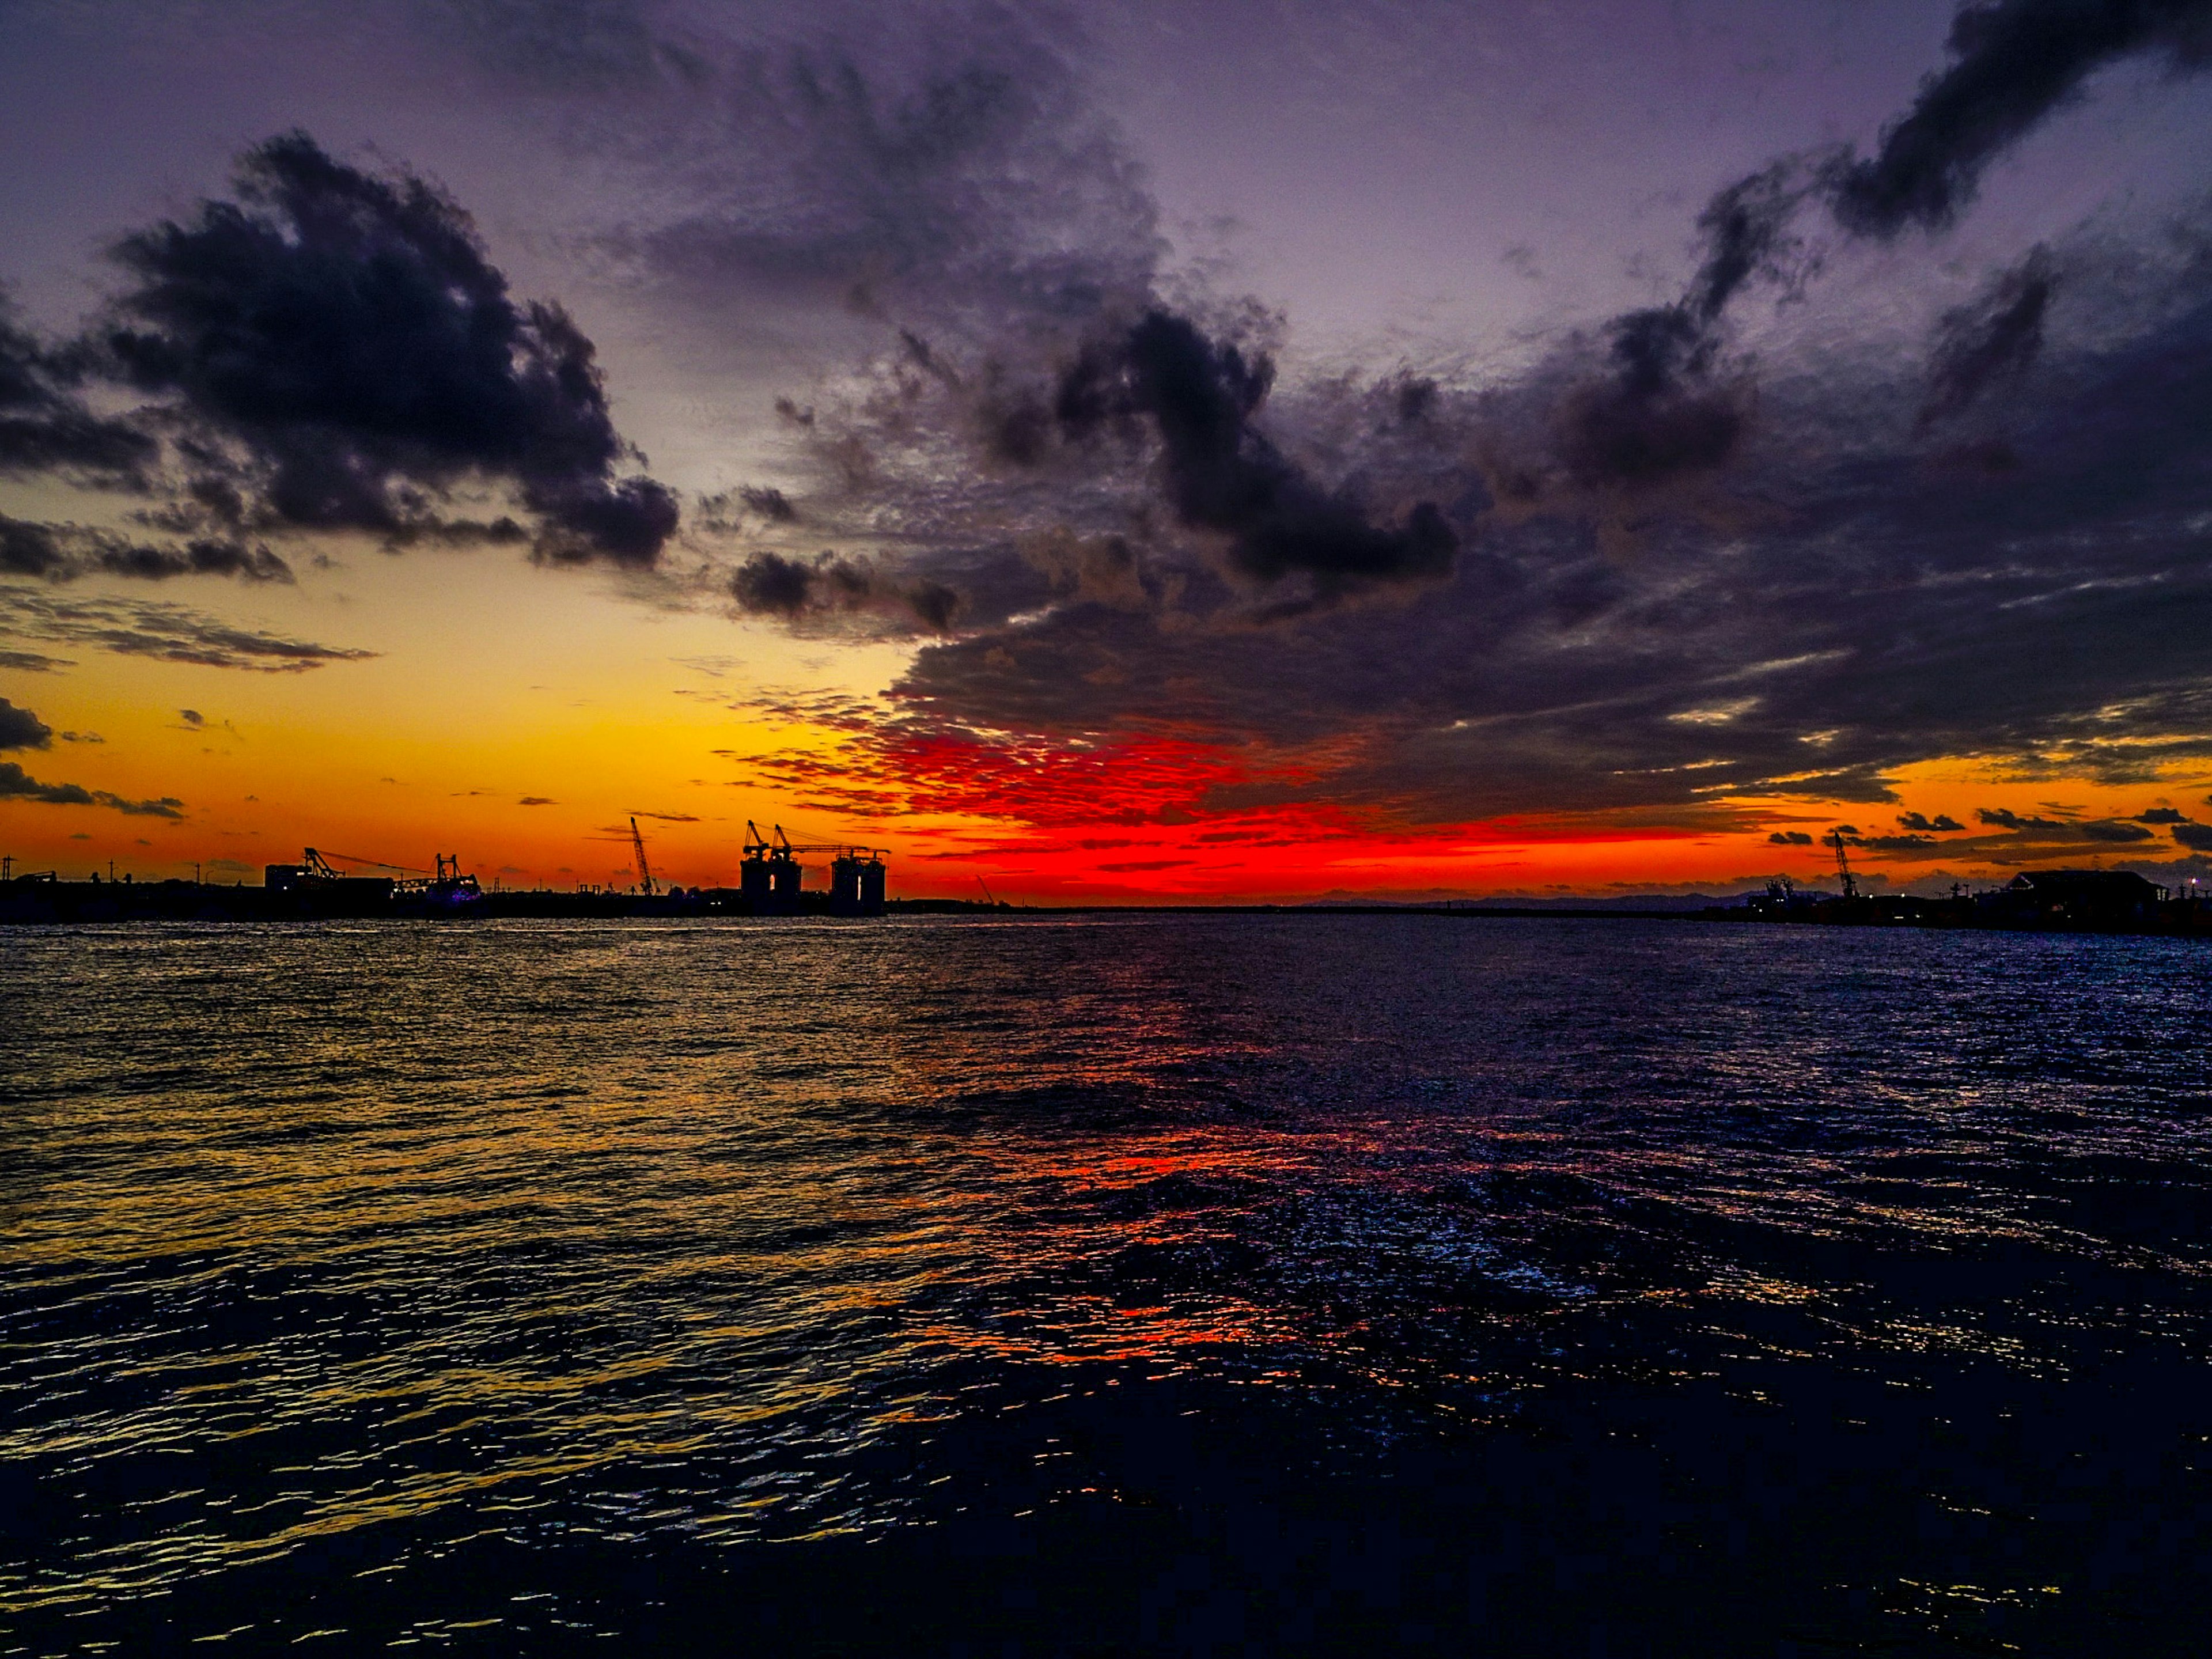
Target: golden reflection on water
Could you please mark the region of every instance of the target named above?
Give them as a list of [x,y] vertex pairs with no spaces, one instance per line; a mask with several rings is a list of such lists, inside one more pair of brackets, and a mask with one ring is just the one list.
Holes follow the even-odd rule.
[[[2056,1379],[2066,1364],[1972,1299],[1923,1307],[1811,1244],[1943,1255],[2005,1247],[2153,1272],[2183,1264],[2178,1249],[2084,1231],[2042,1190],[1997,1178],[2055,1113],[2081,1151],[2140,1152],[2156,1091],[2084,1127],[2082,1097],[2028,1079],[2007,1091],[1947,1056],[1986,963],[1893,988],[1889,1057],[1793,1040],[1741,1000],[1792,965],[1771,951],[1739,980],[1725,954],[1686,961],[1677,939],[1635,948],[1606,975],[1512,933],[1401,935],[1108,921],[1083,926],[228,930],[38,936],[9,971],[41,987],[35,1017],[5,1037],[14,1083],[0,1171],[10,1315],[3,1460],[134,1492],[85,1544],[0,1573],[0,1611],[94,1605],[350,1532],[446,1516],[458,1533],[557,1514],[611,1536],[804,1537],[877,1530],[927,1513],[934,1474],[868,1463],[901,1433],[1176,1377],[1351,1403],[1376,1420],[1496,1424],[1528,1399],[1637,1376],[1680,1384],[1745,1363],[1984,1364]],[[1662,1013],[1625,1008],[1611,988],[1632,969]],[[1589,1338],[1650,1326],[1632,1363]]]

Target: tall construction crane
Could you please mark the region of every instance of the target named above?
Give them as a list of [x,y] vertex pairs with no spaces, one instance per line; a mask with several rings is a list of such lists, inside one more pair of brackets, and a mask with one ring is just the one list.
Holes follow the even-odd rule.
[[629,819],[633,845],[640,888],[642,894],[647,896],[654,896],[657,890],[648,866],[644,842],[638,826],[636,817],[633,815]]
[[1856,880],[1849,864],[1844,832],[1840,827],[1832,830],[1829,839],[1833,848],[1841,885],[1841,896],[1846,900],[1854,899],[1858,896]]

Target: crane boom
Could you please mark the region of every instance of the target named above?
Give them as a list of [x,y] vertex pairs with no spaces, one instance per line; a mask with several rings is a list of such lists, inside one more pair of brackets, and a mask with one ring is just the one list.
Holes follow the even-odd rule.
[[1842,897],[1847,900],[1857,897],[1856,879],[1849,864],[1843,830],[1839,828],[1832,831],[1829,840],[1833,846],[1840,883]]
[[311,848],[307,849],[304,861],[308,867],[326,877],[335,878],[338,873],[322,862],[328,859],[336,859],[343,862],[390,871],[400,875],[422,875],[429,873],[417,868],[334,851],[321,852]]
[[647,858],[645,845],[635,817],[632,816],[629,821],[641,890],[647,896],[653,896],[656,890]]

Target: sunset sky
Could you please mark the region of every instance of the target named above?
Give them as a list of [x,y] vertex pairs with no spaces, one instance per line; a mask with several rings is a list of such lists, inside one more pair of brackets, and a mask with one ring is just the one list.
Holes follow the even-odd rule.
[[1832,879],[1832,829],[1869,877],[1922,890],[2092,860],[2175,883],[2212,870],[2212,0],[1643,3],[690,4],[634,0],[374,0],[209,6],[5,0],[0,40],[0,849],[23,868],[252,881],[305,846],[419,867],[450,851],[490,884],[628,883],[633,813],[670,880],[733,883],[746,821],[890,850],[892,892],[1069,902],[1740,890],[1775,873]]

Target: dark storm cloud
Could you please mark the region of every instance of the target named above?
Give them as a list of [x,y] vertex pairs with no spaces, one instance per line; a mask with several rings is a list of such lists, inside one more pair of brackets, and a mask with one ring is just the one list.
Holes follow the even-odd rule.
[[[845,602],[841,589],[776,531],[802,518],[816,546],[848,538],[908,568],[896,584],[878,572],[872,592],[898,587],[905,614],[927,626],[968,625],[1010,611],[1016,598],[937,568],[989,553],[998,576],[1018,574],[1006,556],[1038,534],[1125,532],[1148,484],[1164,498],[1173,528],[1196,534],[1247,584],[1280,585],[1273,603],[1304,605],[1448,570],[1466,518],[1456,500],[1371,488],[1358,456],[1327,472],[1268,432],[1224,372],[1255,364],[1202,307],[1167,302],[1158,210],[1132,149],[1091,97],[1072,20],[979,4],[907,14],[831,5],[784,21],[748,20],[743,40],[704,15],[607,8],[573,31],[565,8],[515,3],[495,33],[526,33],[528,64],[568,62],[565,38],[622,45],[582,48],[574,70],[527,70],[564,91],[599,88],[580,107],[602,154],[655,181],[635,224],[600,238],[602,251],[659,290],[783,317],[812,307],[819,325],[878,352],[861,372],[781,392],[774,407],[815,476],[805,490],[742,492],[703,501],[692,527],[711,537],[750,535],[725,580],[746,609],[815,622]],[[1073,443],[1054,408],[1062,372],[1080,359],[1119,403],[1109,442]],[[1437,399],[1433,382],[1409,374],[1394,385],[1395,426],[1424,427]],[[994,519],[995,537],[976,535],[978,514]]]
[[1085,350],[1065,370],[1056,389],[1052,412],[1063,433],[1079,441],[1139,416],[1149,417],[1160,443],[1164,492],[1181,524],[1228,537],[1231,562],[1241,573],[1265,582],[1304,576],[1322,597],[1374,584],[1437,577],[1450,568],[1458,538],[1434,502],[1416,503],[1398,527],[1375,525],[1364,505],[1347,493],[1324,491],[1252,423],[1274,380],[1268,358],[1208,337],[1188,319],[1156,308],[1121,336]]
[[59,474],[93,483],[137,488],[159,453],[156,441],[126,422],[94,416],[73,389],[82,371],[67,356],[43,346],[18,324],[0,292],[0,473],[26,476]]
[[94,646],[120,654],[204,665],[268,672],[303,672],[330,664],[374,658],[379,653],[288,639],[161,601],[102,598],[64,599],[36,589],[0,586],[0,635]]
[[794,617],[809,608],[815,596],[818,572],[814,566],[766,550],[751,555],[732,578],[732,594],[740,609],[750,613]]
[[1562,401],[1556,421],[1559,453],[1571,478],[1583,486],[1641,486],[1719,467],[1735,453],[1751,419],[1748,387],[1741,382],[1716,385],[1710,379],[1715,342],[1709,326],[1687,308],[1672,306],[1631,313],[1609,325],[1609,373],[1576,387]]
[[0,572],[18,575],[50,576],[76,574],[76,563],[53,526],[0,516]]
[[165,222],[121,240],[113,255],[133,280],[99,342],[112,370],[140,392],[171,400],[187,455],[211,495],[227,485],[252,514],[289,527],[359,529],[398,536],[439,522],[445,493],[471,479],[508,483],[538,520],[538,553],[556,562],[601,559],[626,567],[652,565],[678,522],[674,495],[652,479],[615,473],[631,453],[614,429],[592,346],[557,305],[514,301],[460,207],[413,175],[374,176],[332,159],[303,133],[269,140],[240,161],[235,201],[209,201],[186,222]]
[[[2176,235],[2154,272],[2132,249],[2100,266],[2080,250],[2064,255],[2075,333],[2051,335],[2034,380],[2002,410],[2011,463],[2003,471],[1931,465],[1912,433],[1920,393],[1915,366],[1882,353],[1828,355],[1814,372],[1778,361],[1732,474],[1735,519],[1654,518],[1632,558],[1613,557],[1569,502],[1491,513],[1419,608],[1376,604],[1305,614],[1261,629],[1195,579],[1167,599],[1109,602],[1102,586],[921,652],[898,691],[902,717],[922,728],[1031,732],[1095,744],[1174,726],[1216,732],[1239,754],[1327,757],[1266,779],[1207,784],[1188,805],[1203,815],[1306,799],[1424,823],[1514,813],[1650,814],[1674,824],[1771,828],[1711,805],[1717,798],[1839,799],[1893,804],[1899,855],[1985,855],[1954,820],[1902,811],[1898,769],[1940,754],[1998,757],[2017,769],[2150,785],[2172,768],[2211,760],[2212,672],[2212,471],[2200,434],[2212,427],[2212,307],[2188,235]],[[1445,395],[1425,426],[1541,418],[1543,393],[1508,390],[1482,400]],[[2147,846],[2144,826],[2067,823],[2039,845],[2088,850]]]
[[133,800],[102,790],[89,790],[72,783],[46,783],[28,775],[19,764],[10,762],[0,762],[0,799],[15,799],[63,805],[97,805],[128,815],[179,820],[184,817],[183,802],[174,798]]
[[1992,382],[2018,379],[2030,367],[2043,343],[2045,314],[2056,282],[2048,250],[2038,246],[2017,268],[2003,273],[1976,302],[1947,312],[1941,321],[1928,372],[1928,390],[1917,418],[1923,428],[1965,410]]
[[[813,550],[776,532],[802,520],[815,546],[846,539],[907,567],[895,583],[879,570],[862,612],[936,627],[1003,614],[1013,596],[937,568],[988,557],[998,575],[1016,575],[1021,540],[1065,526],[1086,532],[1132,507],[1146,480],[1129,444],[1079,460],[1065,455],[1050,407],[1054,376],[1086,342],[1106,340],[1161,303],[1159,214],[1131,148],[1092,98],[1073,18],[977,3],[897,12],[832,3],[783,19],[752,18],[729,33],[703,14],[647,13],[665,53],[623,57],[628,91],[593,106],[592,132],[607,154],[654,180],[649,209],[599,246],[663,295],[701,298],[755,319],[797,317],[872,356],[857,371],[780,390],[772,407],[813,478],[705,502],[695,529],[755,539],[727,555],[735,562],[760,550],[811,568]],[[836,585],[757,565],[732,577],[742,604],[815,623],[843,602]],[[994,536],[978,537],[974,520],[994,492],[1022,498]],[[1280,536],[1253,539],[1252,552],[1299,550]],[[1358,527],[1340,513],[1330,544],[1340,547]],[[1056,511],[1073,493],[1088,504],[1073,517]]]
[[1582,488],[1641,489],[1721,467],[1736,453],[1750,424],[1753,402],[1747,379],[1717,372],[1729,304],[1753,277],[1786,279],[1803,253],[1791,223],[1810,186],[1799,160],[1786,157],[1717,191],[1697,219],[1698,268],[1679,301],[1623,314],[1606,326],[1607,359],[1602,373],[1583,378],[1561,398],[1553,421],[1555,447],[1570,478]]
[[1984,168],[2074,94],[2088,75],[2123,57],[2154,52],[2181,67],[2200,68],[2212,59],[2212,0],[1996,0],[1963,7],[1954,21],[1948,44],[1952,64],[1924,80],[1911,108],[1885,131],[1875,155],[1839,166],[1831,179],[1832,207],[1839,223],[1855,234],[1888,239],[1910,226],[1933,230],[1947,226],[1973,197]]
[[775,523],[792,523],[798,516],[796,510],[781,489],[769,487],[744,486],[739,489],[738,495],[744,506],[764,519]]
[[960,596],[947,585],[930,578],[903,581],[887,580],[866,558],[824,553],[808,562],[763,550],[752,553],[732,575],[728,589],[740,612],[794,621],[866,613],[879,620],[888,616],[940,633],[950,625],[960,605]]
[[15,706],[7,698],[0,698],[0,750],[46,749],[50,746],[53,730],[40,720],[33,711]]
[[[1557,453],[1572,482],[1583,488],[1639,489],[1723,468],[1740,453],[1755,407],[1747,380],[1717,374],[1729,305],[1755,276],[1782,280],[1809,269],[1791,226],[1807,199],[1824,198],[1838,226],[1853,236],[1889,240],[1909,225],[1940,230],[1972,199],[1982,170],[2066,100],[2094,70],[2124,56],[2156,51],[2191,70],[2212,63],[2212,0],[1997,0],[1960,11],[1949,41],[1954,64],[1925,81],[1912,107],[1887,128],[1875,157],[1831,156],[1824,165],[1786,156],[1717,191],[1697,220],[1700,264],[1680,301],[1624,314],[1607,325],[1607,370],[1574,386],[1562,399],[1553,422]],[[1959,414],[1995,380],[2021,374],[2039,351],[2054,275],[2040,249],[1977,303],[1947,314],[1938,332],[1921,413],[1923,428]]]
[[949,629],[960,611],[962,601],[959,592],[945,583],[926,579],[905,592],[903,598],[917,618],[925,627],[940,632]]
[[1801,248],[1790,227],[1805,189],[1801,166],[1793,159],[1785,158],[1723,189],[1710,200],[1696,223],[1704,248],[1701,264],[1682,305],[1696,322],[1708,325],[1718,319],[1738,291],[1755,275],[1780,276]]
[[131,544],[105,548],[97,555],[97,567],[106,573],[158,580],[185,574],[233,575],[247,580],[290,582],[294,580],[289,566],[266,547],[226,538],[198,538],[174,548]]

